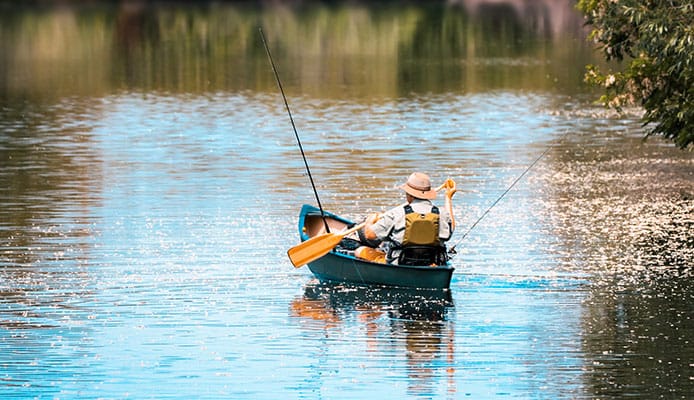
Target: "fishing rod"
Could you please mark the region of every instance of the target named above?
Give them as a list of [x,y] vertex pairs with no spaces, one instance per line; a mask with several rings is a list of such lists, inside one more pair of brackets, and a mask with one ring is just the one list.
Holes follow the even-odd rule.
[[[468,229],[461,238],[457,240],[454,244],[448,251],[449,255],[450,254],[456,255],[455,247],[461,243],[467,236],[477,225],[489,212],[492,208],[498,204],[505,196],[516,184],[519,181],[535,166],[537,162],[546,155],[546,153],[553,147],[548,146],[539,157],[538,157],[523,171],[521,175],[517,177],[509,187],[488,207],[485,211]],[[568,131],[560,137],[560,139],[567,135]]]
[[278,87],[280,91],[292,126],[303,160],[315,197],[320,210],[322,219],[327,233],[331,232],[330,231],[316,188],[305,154],[303,147],[290,110],[289,105],[282,86],[279,74],[276,67],[264,34],[261,26],[259,29],[260,36],[275,76]]

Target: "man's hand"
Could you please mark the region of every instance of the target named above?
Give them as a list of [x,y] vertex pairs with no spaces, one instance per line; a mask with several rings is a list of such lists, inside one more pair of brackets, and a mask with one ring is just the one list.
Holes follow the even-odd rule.
[[372,213],[367,217],[365,221],[367,225],[371,225],[377,222],[380,217],[380,213]]
[[381,215],[380,213],[373,213],[366,217],[365,221],[365,225],[362,229],[363,234],[365,239],[370,240],[376,240],[378,235],[372,230],[371,226],[377,222],[380,219]]
[[450,199],[451,199],[456,192],[457,190],[455,181],[450,178],[448,178],[445,182],[443,186],[444,186],[446,190],[446,194],[445,196]]

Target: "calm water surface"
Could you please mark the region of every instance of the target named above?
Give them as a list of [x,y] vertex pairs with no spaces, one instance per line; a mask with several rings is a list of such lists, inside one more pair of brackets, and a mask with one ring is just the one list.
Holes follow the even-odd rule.
[[[694,391],[694,291],[692,280],[694,201],[694,158],[659,139],[645,140],[635,111],[620,117],[592,105],[596,95],[580,84],[585,63],[600,63],[585,40],[582,23],[569,2],[462,1],[456,6],[305,5],[294,8],[224,4],[166,7],[119,5],[28,9],[3,7],[0,35],[0,398],[545,398],[549,399],[688,398]],[[276,59],[322,203],[327,209],[355,219],[402,201],[396,188],[412,170],[426,170],[437,184],[449,176],[456,180],[457,255],[450,292],[416,291],[318,284],[307,269],[293,269],[285,252],[298,241],[296,221],[302,203],[316,204],[292,130],[256,30],[262,24]],[[461,236],[537,157],[551,149],[463,241]]]

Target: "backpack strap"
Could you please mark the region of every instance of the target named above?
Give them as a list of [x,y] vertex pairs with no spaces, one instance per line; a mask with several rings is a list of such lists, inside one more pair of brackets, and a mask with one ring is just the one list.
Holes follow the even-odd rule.
[[[407,205],[404,205],[405,214],[415,213],[411,206],[410,204],[405,204]],[[432,208],[430,212],[436,214],[440,214],[438,207],[437,207],[434,205],[432,205]]]

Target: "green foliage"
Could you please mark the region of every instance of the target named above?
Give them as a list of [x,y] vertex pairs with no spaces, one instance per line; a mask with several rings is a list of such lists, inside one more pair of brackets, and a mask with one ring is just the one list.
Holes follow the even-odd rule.
[[624,61],[624,69],[620,72],[604,72],[593,66],[589,66],[585,77],[587,82],[604,87],[605,93],[600,99],[605,105],[619,110],[626,105],[641,105],[644,110],[643,120],[650,134],[659,134],[671,139],[682,149],[694,144],[694,4],[691,0],[578,0],[578,7],[584,14],[593,29],[590,38],[599,44],[606,60]]

